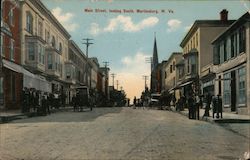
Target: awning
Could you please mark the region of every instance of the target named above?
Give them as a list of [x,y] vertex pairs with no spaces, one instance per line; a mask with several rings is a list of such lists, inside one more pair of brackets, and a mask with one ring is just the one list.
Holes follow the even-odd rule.
[[14,63],[10,61],[3,59],[2,62],[3,62],[3,66],[15,72],[17,72],[23,74],[23,87],[32,88],[36,88],[34,89],[46,92],[51,92],[51,83],[49,82],[43,77],[39,75],[36,75],[30,72],[24,68],[20,65]]
[[186,82],[180,85],[180,87],[186,86],[187,85],[193,83],[193,81],[190,81]]

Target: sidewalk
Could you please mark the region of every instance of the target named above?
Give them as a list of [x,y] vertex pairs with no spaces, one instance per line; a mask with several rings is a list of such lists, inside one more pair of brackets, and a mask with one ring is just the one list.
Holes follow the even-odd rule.
[[[205,111],[204,109],[200,109],[200,116],[199,120],[206,121],[212,123],[212,124],[216,124],[232,132],[249,140],[250,138],[250,115],[240,115],[233,112],[234,113],[223,112],[222,116],[224,117],[222,118],[216,118],[216,114],[214,119],[212,116],[212,111],[209,112],[210,117],[202,117]],[[171,107],[171,111],[178,113],[187,117],[188,120],[188,109],[184,109],[184,111],[176,111],[174,107]]]
[[9,121],[22,118],[26,117],[26,116],[23,112],[22,114],[20,109],[18,110],[0,110],[0,123],[4,123]]
[[[212,116],[212,112],[210,109],[209,116],[210,117],[203,117],[205,110],[206,109],[200,109],[200,114],[198,115],[200,115],[199,119],[201,120],[210,121],[208,122],[225,123],[250,123],[250,115],[243,115],[237,114],[234,112],[231,113],[227,112],[223,112],[222,114],[223,118],[216,118],[216,113],[214,119]],[[180,111],[179,113],[188,117],[188,109],[185,108],[184,111]],[[175,108],[171,107],[172,111],[178,112],[174,110],[176,109]]]
[[[17,110],[0,110],[0,123],[6,123],[13,120],[27,118],[37,116],[36,113],[37,112],[32,111],[28,113],[23,113],[22,114],[21,109]],[[66,106],[68,107],[62,107],[58,109],[54,109],[54,108],[50,110],[52,114],[53,113],[60,111],[66,111],[71,110],[74,108],[70,106]]]

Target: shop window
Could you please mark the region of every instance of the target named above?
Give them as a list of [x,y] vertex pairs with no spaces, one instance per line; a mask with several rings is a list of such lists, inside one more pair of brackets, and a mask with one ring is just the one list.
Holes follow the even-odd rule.
[[243,68],[241,68],[238,70],[239,82],[238,81],[239,85],[239,92],[238,96],[239,96],[238,98],[239,104],[245,104],[246,102],[246,70],[244,66]]
[[224,90],[224,104],[226,105],[230,105],[231,103],[231,88],[230,84],[231,82],[230,77],[231,79],[231,74],[229,73],[225,74],[224,75],[224,82],[223,80],[224,84],[223,88]]

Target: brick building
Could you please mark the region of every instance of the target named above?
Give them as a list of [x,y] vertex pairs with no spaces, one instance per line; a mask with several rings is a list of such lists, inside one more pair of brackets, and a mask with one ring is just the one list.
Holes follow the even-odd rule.
[[1,3],[1,54],[0,52],[1,58],[1,68],[0,75],[1,73],[0,82],[0,107],[6,109],[15,109],[20,108],[20,102],[22,87],[22,82],[23,78],[20,72],[23,69],[20,65],[21,61],[20,42],[20,34],[19,30],[20,18],[20,10],[19,1],[14,1],[2,0]]

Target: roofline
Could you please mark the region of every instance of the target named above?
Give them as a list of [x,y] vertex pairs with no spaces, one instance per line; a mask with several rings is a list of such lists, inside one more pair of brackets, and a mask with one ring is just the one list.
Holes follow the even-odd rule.
[[174,55],[178,55],[182,56],[182,52],[172,52],[172,53],[168,59],[166,64],[168,65],[169,64],[171,59],[173,59]]
[[248,12],[247,12],[244,14],[232,24],[224,31],[218,35],[215,39],[211,41],[211,44],[213,44],[220,40],[221,39],[229,32],[232,30],[234,30],[237,26],[241,24],[241,22],[250,22],[250,13]]
[[233,23],[234,22],[236,21],[234,20],[227,20],[226,22],[219,20],[196,20],[185,36],[180,44],[181,47],[183,48],[186,43],[191,35],[193,35],[193,34],[198,28],[199,27],[224,27],[229,25]]
[[56,23],[54,24],[57,25],[58,28],[63,32],[65,36],[69,39],[71,36],[68,32],[62,25],[54,16],[48,8],[39,0],[29,0],[32,4],[37,5],[46,13],[49,19],[51,19],[52,23]]
[[69,45],[69,49],[71,45],[78,51],[83,58],[87,61],[87,57],[86,56],[76,43],[72,40],[69,40],[69,44],[72,44],[70,45]]

